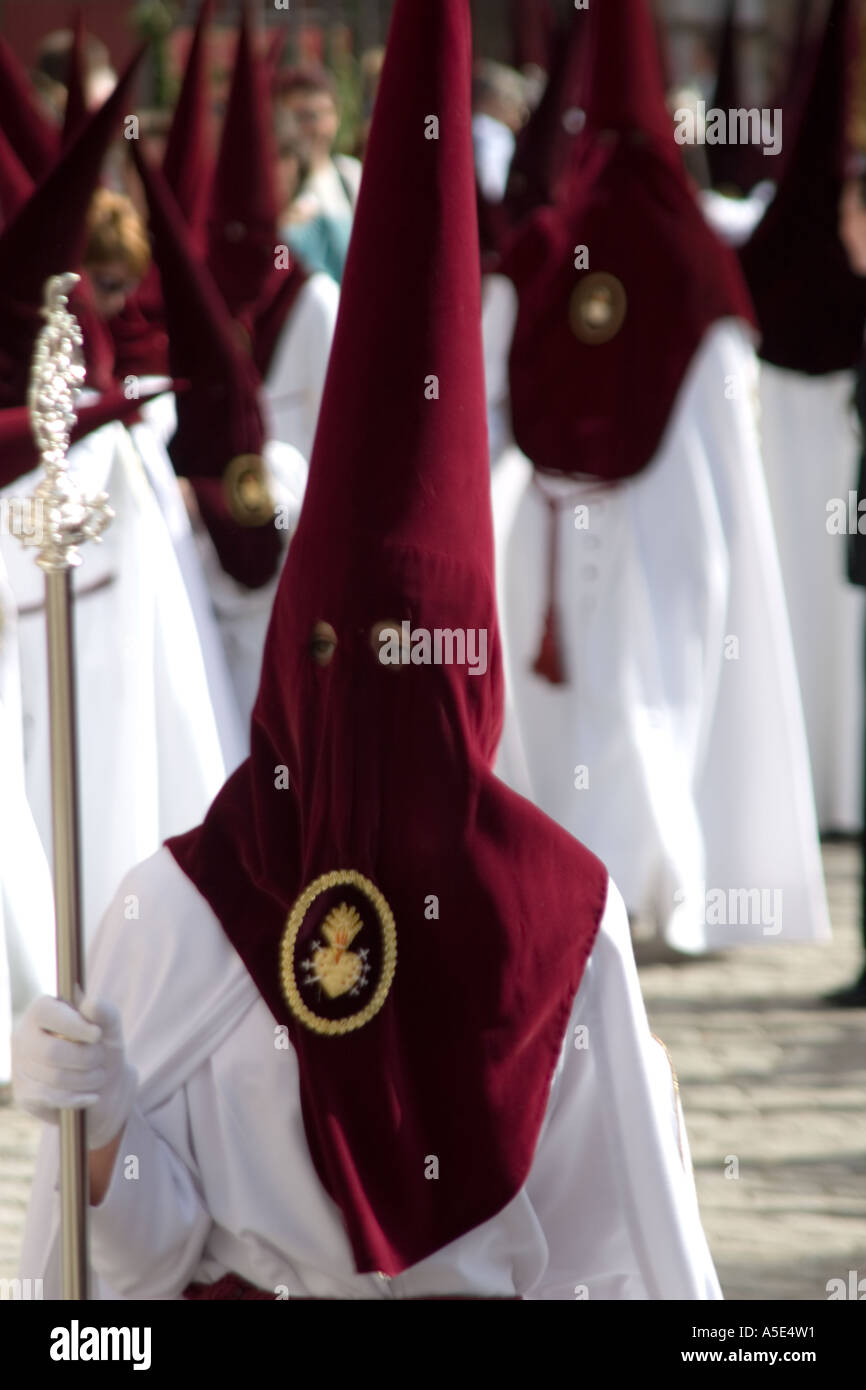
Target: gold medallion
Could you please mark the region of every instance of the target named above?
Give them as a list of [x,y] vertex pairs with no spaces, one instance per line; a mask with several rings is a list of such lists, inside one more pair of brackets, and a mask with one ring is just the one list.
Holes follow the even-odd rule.
[[590,345],[603,344],[617,335],[625,319],[627,308],[627,296],[621,281],[615,276],[607,272],[592,272],[581,279],[572,293],[569,309],[569,318],[572,329],[579,340]]
[[281,945],[281,981],[283,994],[294,1016],[306,1027],[324,1036],[339,1036],[358,1029],[370,1021],[381,1008],[390,990],[396,967],[397,944],[394,916],[385,898],[371,881],[354,870],[334,870],[317,878],[300,894],[289,914]]
[[266,481],[263,460],[256,454],[241,454],[231,460],[223,475],[223,485],[228,505],[233,517],[239,524],[252,527],[266,525],[274,520],[275,508]]

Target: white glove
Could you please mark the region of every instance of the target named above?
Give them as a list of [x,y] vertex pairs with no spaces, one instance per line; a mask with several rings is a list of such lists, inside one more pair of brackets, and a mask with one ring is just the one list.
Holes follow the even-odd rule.
[[97,999],[83,998],[77,1010],[62,1000],[42,995],[29,1007],[12,1037],[12,1076],[15,1101],[26,1111],[45,1122],[59,1124],[59,1108],[87,1109],[87,1147],[92,1150],[104,1148],[124,1127],[134,1104],[138,1083],[137,1071],[125,1060],[119,1011],[113,1005]]

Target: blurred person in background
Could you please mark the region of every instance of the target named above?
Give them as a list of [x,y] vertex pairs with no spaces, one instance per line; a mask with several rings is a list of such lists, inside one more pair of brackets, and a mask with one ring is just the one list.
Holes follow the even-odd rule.
[[346,219],[323,212],[316,195],[308,190],[307,185],[311,170],[309,160],[294,117],[286,110],[278,110],[276,122],[277,163],[276,181],[280,211],[280,236],[300,257],[310,271],[324,271],[339,283],[347,252],[351,225]]
[[483,59],[474,65],[472,96],[473,108],[472,131],[477,181],[482,194],[490,201],[499,202],[503,198],[514,153],[517,133],[525,123],[529,113],[525,80],[518,72],[501,64]]
[[[302,193],[315,201],[317,214],[330,218],[341,229],[347,246],[361,179],[361,163],[353,157],[333,152],[341,120],[336,85],[330,73],[320,68],[295,68],[280,74],[277,83],[277,108],[293,117],[309,171],[302,185]],[[343,266],[340,262],[335,279],[341,279]]]
[[110,319],[122,312],[127,299],[143,278],[150,264],[150,246],[145,226],[131,199],[125,195],[106,188],[100,188],[94,193],[88,216],[88,241],[83,264],[93,295],[95,308],[102,319]]

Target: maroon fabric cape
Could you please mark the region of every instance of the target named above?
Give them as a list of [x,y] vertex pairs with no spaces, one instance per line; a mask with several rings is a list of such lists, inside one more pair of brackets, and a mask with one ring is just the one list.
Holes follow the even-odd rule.
[[[614,481],[638,474],[656,454],[684,377],[709,327],[720,318],[736,317],[753,322],[753,313],[736,258],[707,226],[686,175],[666,107],[653,27],[645,0],[623,0],[619,8],[597,6],[577,16],[589,26],[584,52],[589,74],[586,132],[575,151],[570,190],[557,208],[540,210],[527,224],[505,256],[504,268],[519,290],[519,310],[509,359],[513,429],[517,443],[539,472]],[[580,282],[600,272],[614,276],[623,286],[628,304],[620,332],[606,342],[588,344],[577,337],[569,314]],[[575,247],[589,248],[589,269],[575,269]]]
[[[470,111],[471,42],[468,0],[396,0],[306,495],[277,592],[252,724],[252,752],[216,799],[201,827],[168,843],[179,864],[212,907],[277,1022],[286,1025],[297,1056],[306,1136],[317,1174],[342,1213],[358,1270],[395,1275],[496,1214],[517,1194],[529,1173],[571,1009],[607,900],[607,874],[585,847],[495,778],[491,770],[503,718],[502,652],[497,628]],[[303,891],[325,873],[360,873],[383,894],[396,922],[396,968],[385,1002],[363,1025],[336,1037],[310,1027],[283,994],[279,958],[288,915]],[[294,952],[303,1004],[330,1022],[369,1005],[384,978],[385,947],[366,897],[344,884],[321,893],[303,917]],[[382,666],[370,630],[387,618],[423,629],[483,629],[488,635],[488,670],[477,677],[458,664]],[[326,915],[343,901],[359,913],[369,972],[357,999],[330,999],[301,973]],[[329,665],[316,665],[309,645],[318,620],[333,624],[339,643]],[[439,139],[424,138],[430,113],[440,116]],[[424,394],[431,373],[438,377],[439,397]],[[434,1156],[439,1177],[424,1177]]]

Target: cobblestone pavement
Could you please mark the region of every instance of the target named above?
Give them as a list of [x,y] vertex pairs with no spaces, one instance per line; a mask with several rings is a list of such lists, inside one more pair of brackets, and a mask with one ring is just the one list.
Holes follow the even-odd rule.
[[[668,1046],[677,1069],[705,1228],[727,1299],[826,1300],[829,1278],[866,1277],[866,1010],[831,1010],[820,1006],[819,995],[852,979],[860,963],[857,928],[859,859],[852,847],[826,846],[824,857],[835,934],[832,945],[745,948],[706,959],[642,962],[641,977],[653,1028]],[[0,1107],[0,1277],[14,1276],[40,1126],[13,1107]]]

